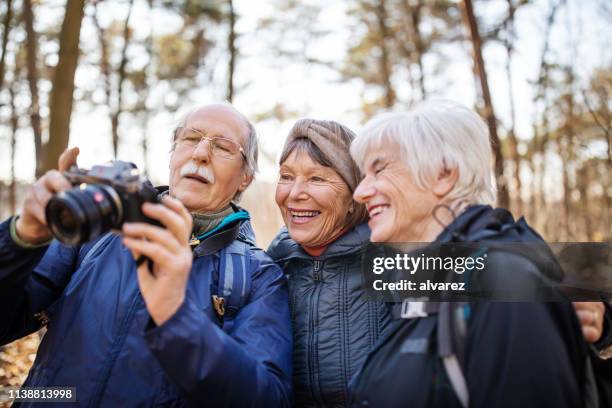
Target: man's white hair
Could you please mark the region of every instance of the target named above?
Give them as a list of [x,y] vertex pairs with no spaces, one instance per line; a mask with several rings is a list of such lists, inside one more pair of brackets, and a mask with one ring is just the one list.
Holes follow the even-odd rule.
[[379,114],[365,124],[351,145],[351,155],[363,171],[367,151],[383,146],[396,146],[404,163],[408,166],[415,183],[421,188],[428,189],[443,169],[458,168],[458,180],[452,191],[444,199],[444,203],[452,207],[457,207],[469,204],[493,204],[496,200],[496,191],[492,163],[492,151],[487,127],[483,120],[473,111],[458,103],[444,100],[426,102],[407,112],[392,112]]

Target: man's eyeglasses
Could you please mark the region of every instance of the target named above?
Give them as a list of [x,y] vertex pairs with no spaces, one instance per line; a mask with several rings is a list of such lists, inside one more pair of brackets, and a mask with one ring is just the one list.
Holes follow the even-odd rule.
[[194,148],[200,144],[204,140],[209,141],[212,154],[215,156],[228,159],[235,159],[239,153],[243,157],[246,162],[247,159],[244,150],[237,142],[227,138],[219,136],[206,136],[200,131],[196,129],[185,127],[178,127],[177,130],[176,144],[185,148]]

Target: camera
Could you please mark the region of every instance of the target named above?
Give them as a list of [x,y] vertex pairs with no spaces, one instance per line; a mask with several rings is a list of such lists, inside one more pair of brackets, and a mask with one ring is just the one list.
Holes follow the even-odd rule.
[[116,161],[108,165],[98,165],[86,170],[73,166],[63,174],[75,188],[54,195],[47,204],[45,211],[47,223],[54,237],[66,245],[79,245],[91,240],[112,229],[120,229],[124,222],[146,222],[153,225],[162,226],[159,222],[144,215],[141,209],[143,202],[159,203],[158,192],[149,181],[144,178],[133,163]]

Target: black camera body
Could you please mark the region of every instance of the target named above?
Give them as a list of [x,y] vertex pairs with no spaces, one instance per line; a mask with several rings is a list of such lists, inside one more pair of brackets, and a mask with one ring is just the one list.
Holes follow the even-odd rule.
[[47,223],[53,235],[61,242],[70,245],[78,245],[94,239],[110,230],[119,230],[124,222],[144,222],[155,225],[162,226],[159,222],[144,215],[141,209],[145,202],[158,203],[158,192],[149,181],[144,178],[133,163],[116,161],[108,165],[97,165],[86,171],[75,166],[63,174],[75,188],[54,195],[48,203],[45,210]]

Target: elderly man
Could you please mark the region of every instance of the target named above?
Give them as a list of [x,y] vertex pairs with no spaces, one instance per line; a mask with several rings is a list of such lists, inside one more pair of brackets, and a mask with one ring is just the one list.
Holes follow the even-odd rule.
[[[143,223],[124,223],[121,235],[109,234],[78,248],[49,241],[51,237],[44,215],[45,205],[53,194],[72,187],[59,171],[49,171],[28,190],[22,214],[0,224],[0,345],[35,331],[48,322],[48,328],[24,387],[75,387],[76,399],[82,406],[181,406],[186,404],[201,406],[282,406],[290,404],[291,339],[286,282],[281,271],[264,252],[255,247],[247,213],[231,203],[249,186],[256,168],[257,144],[254,128],[243,115],[226,103],[203,107],[191,113],[174,132],[169,189],[161,193],[161,204],[145,204],[142,209],[145,215],[159,221],[165,228]],[[71,149],[60,158],[60,171],[76,163],[77,149]],[[134,260],[142,254],[151,260],[138,267]]]

